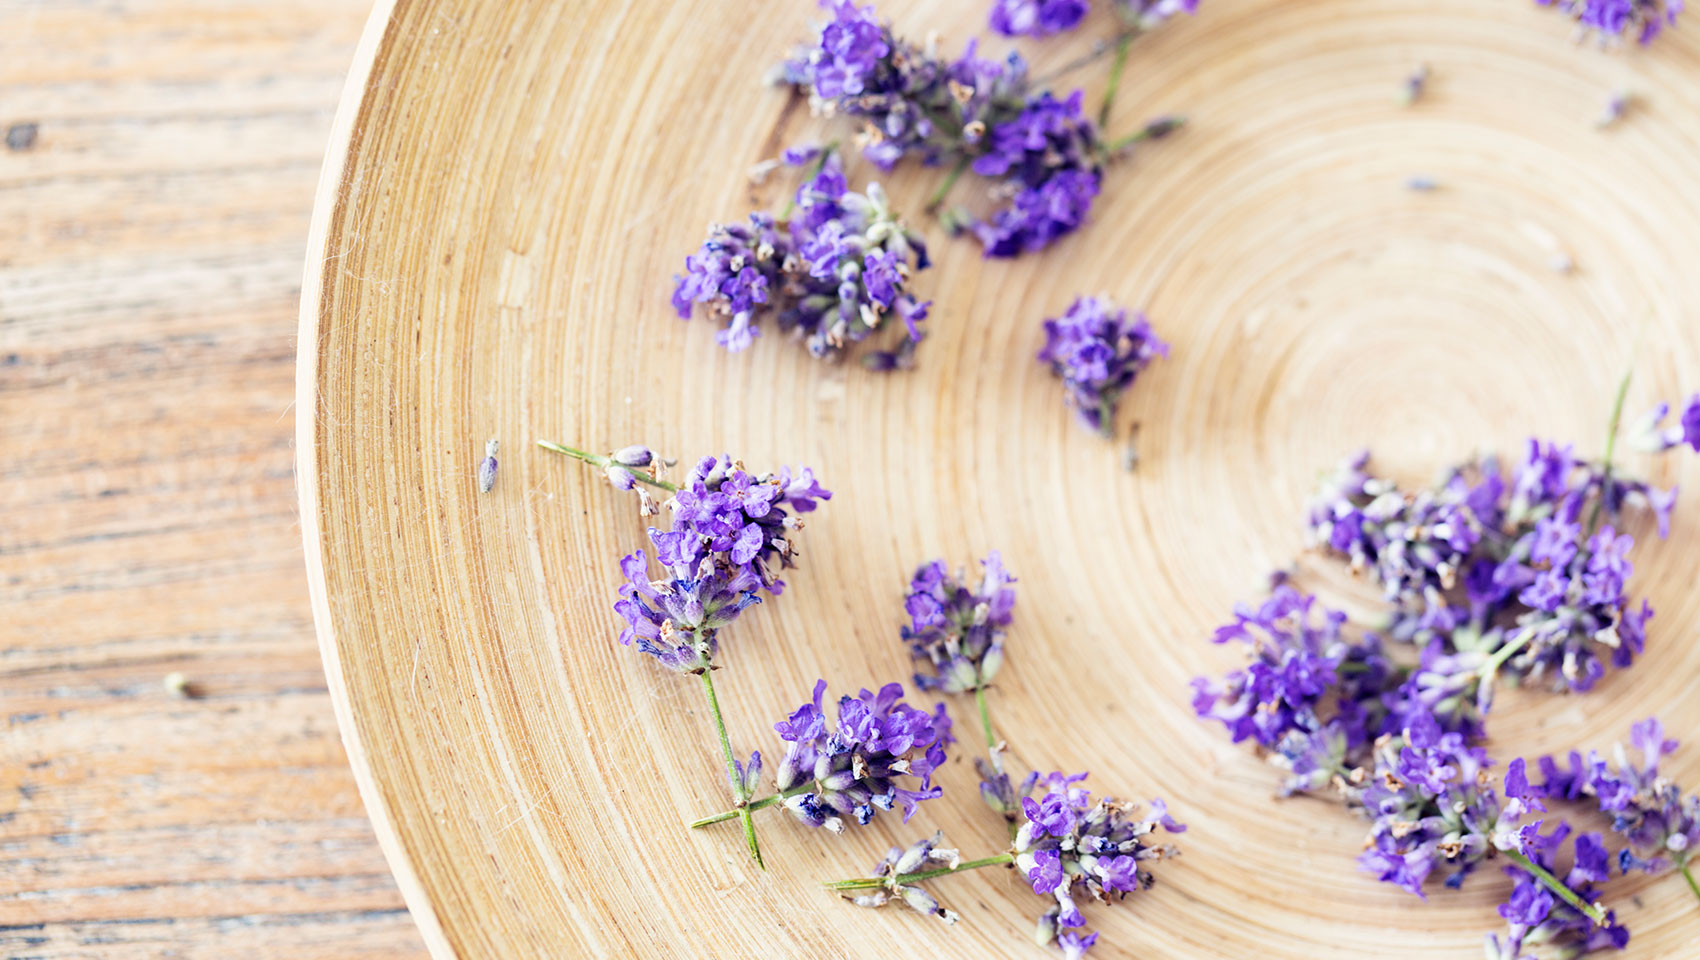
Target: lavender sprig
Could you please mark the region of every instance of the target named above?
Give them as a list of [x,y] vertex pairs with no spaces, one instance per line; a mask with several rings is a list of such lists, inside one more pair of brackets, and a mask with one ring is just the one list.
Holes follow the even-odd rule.
[[[1080,25],[1090,8],[1089,0],[994,0],[989,22],[994,31],[1007,36],[1047,36],[1071,30]],[[1199,0],[1114,0],[1113,6],[1126,28],[1116,38],[1119,42],[1152,27],[1178,13],[1196,13]]]
[[1143,312],[1130,314],[1103,297],[1078,297],[1060,318],[1044,320],[1045,343],[1037,357],[1065,382],[1067,404],[1074,407],[1085,425],[1106,437],[1113,435],[1114,415],[1120,398],[1154,359],[1168,355],[1168,345],[1156,337]]
[[1570,448],[1531,439],[1525,460],[1508,476],[1493,457],[1451,471],[1437,488],[1412,494],[1365,472],[1367,454],[1351,459],[1324,486],[1311,508],[1310,539],[1380,584],[1393,609],[1388,637],[1425,647],[1424,673],[1416,685],[1476,695],[1485,713],[1492,691],[1480,685],[1503,675],[1519,681],[1551,677],[1555,689],[1585,692],[1604,674],[1605,660],[1626,667],[1643,648],[1650,605],[1632,603],[1625,590],[1633,538],[1609,526],[1595,530],[1600,519],[1614,521],[1632,504],[1651,508],[1664,534],[1676,495],[1615,474],[1609,458],[1593,464],[1575,457]]
[[614,609],[627,624],[617,638],[675,673],[699,676],[715,725],[735,806],[751,857],[764,867],[749,810],[762,765],[760,753],[753,753],[747,766],[739,761],[732,747],[712,677],[719,649],[719,632],[766,593],[777,597],[785,587],[777,572],[793,565],[797,554],[792,538],[802,526],[801,517],[832,496],[805,466],[755,476],[728,455],[700,459],[679,485],[659,478],[659,468],[669,464],[643,445],[631,445],[602,456],[548,441],[538,441],[543,448],[578,459],[598,469],[615,489],[639,494],[641,515],[653,516],[659,509],[644,487],[654,487],[674,494],[666,503],[674,518],[668,531],[650,527],[647,533],[665,575],[652,580],[648,554],[640,549],[620,560],[622,579]]
[[[946,220],[953,233],[971,229],[989,257],[1008,257],[1041,249],[1080,226],[1098,192],[1102,164],[1131,142],[1172,130],[1175,125],[1150,126],[1134,136],[1107,145],[1081,109],[1080,92],[1060,100],[1028,83],[1026,62],[1014,52],[1001,62],[980,58],[972,41],[959,58],[947,61],[897,35],[872,10],[845,0],[820,0],[832,18],[781,67],[781,78],[808,96],[816,114],[853,116],[863,124],[858,140],[864,156],[882,169],[890,169],[907,155],[927,164],[953,167],[928,207],[937,207],[965,169],[1003,180],[994,194],[1010,202],[987,220],[953,212]],[[993,15],[1013,28],[1028,28],[1027,7],[1013,3]],[[1049,0],[1053,11],[1032,13],[1032,24],[1058,25],[1068,17],[1060,0]],[[1135,17],[1148,19],[1178,5],[1166,2],[1134,4]]]
[[1144,864],[1180,855],[1176,845],[1153,845],[1150,835],[1159,827],[1177,835],[1187,829],[1170,816],[1162,799],[1152,800],[1149,813],[1138,817],[1138,805],[1103,797],[1094,802],[1088,790],[1078,785],[1088,774],[1066,775],[1057,771],[1038,779],[1045,792],[1021,798],[1024,820],[1013,843],[1014,863],[1025,875],[1035,893],[1055,901],[1040,916],[1034,939],[1048,945],[1060,931],[1085,925],[1077,901],[1082,896],[1107,904],[1111,893],[1121,897],[1151,885],[1154,877]]
[[[873,878],[882,882],[878,887],[854,886],[828,887],[846,891],[846,897],[859,906],[878,908],[893,900],[900,900],[919,913],[935,916],[948,924],[955,924],[960,918],[955,912],[941,907],[936,899],[925,889],[917,885],[917,879],[987,865],[979,862],[965,865],[956,849],[943,847],[944,835],[941,831],[906,848],[892,847],[873,869]],[[921,871],[922,866],[941,861],[947,866],[928,871]],[[870,890],[851,896],[850,891]]]
[[1674,868],[1681,872],[1691,890],[1700,898],[1700,889],[1690,865],[1695,850],[1700,848],[1700,795],[1683,795],[1681,787],[1659,774],[1660,759],[1677,749],[1678,741],[1666,738],[1662,724],[1654,717],[1633,726],[1629,745],[1642,756],[1639,765],[1631,761],[1622,744],[1615,746],[1611,762],[1593,750],[1585,756],[1573,750],[1565,763],[1548,755],[1538,761],[1544,780],[1539,789],[1548,798],[1590,802],[1613,818],[1613,830],[1628,841],[1629,846],[1618,854],[1621,873],[1637,870],[1652,874]]
[[1012,584],[1016,581],[1004,567],[1000,552],[992,551],[982,562],[982,576],[978,586],[970,587],[965,569],[952,574],[941,559],[920,565],[912,577],[904,608],[911,623],[900,628],[900,636],[909,645],[911,656],[931,668],[932,673],[917,672],[913,677],[919,689],[949,693],[974,692],[988,755],[974,759],[982,779],[981,796],[1006,819],[1013,837],[1016,803],[1003,761],[1004,745],[998,740],[991,719],[985,691],[1003,663],[1004,630],[1011,624],[1016,597]]
[[1529,960],[1524,948],[1542,946],[1556,948],[1559,956],[1574,957],[1609,947],[1621,949],[1628,944],[1629,930],[1616,922],[1615,912],[1607,911],[1599,923],[1583,909],[1594,901],[1594,884],[1605,881],[1609,861],[1599,833],[1578,834],[1574,843],[1573,865],[1562,880],[1554,873],[1555,854],[1571,831],[1569,825],[1561,822],[1549,836],[1541,836],[1537,845],[1516,865],[1503,871],[1514,879],[1513,892],[1497,911],[1509,923],[1505,941],[1494,934],[1486,935],[1487,960]]
[[[747,225],[714,225],[699,252],[687,257],[685,273],[676,277],[672,303],[680,318],[689,319],[699,305],[727,322],[716,335],[717,343],[734,352],[748,348],[760,334],[759,319],[770,314],[780,331],[803,341],[813,356],[832,359],[882,328],[899,325],[908,338],[899,349],[906,352],[920,341],[931,301],[922,301],[907,289],[912,274],[930,265],[925,244],[892,210],[880,185],[871,182],[862,193],[850,191],[837,155],[830,147],[815,157],[817,167],[779,218],[765,213],[752,214]],[[788,151],[788,160],[809,162],[810,151]]]
[[[1174,844],[1156,845],[1152,836],[1159,827],[1173,833],[1185,832],[1185,826],[1174,820],[1161,800],[1153,800],[1148,813],[1140,817],[1138,805],[1105,797],[1093,802],[1090,792],[1077,785],[1088,775],[1055,773],[1028,779],[1018,799],[1023,820],[1007,852],[965,862],[949,850],[950,866],[921,872],[921,852],[931,850],[938,837],[904,850],[894,849],[875,869],[875,877],[835,881],[824,886],[840,893],[871,890],[887,894],[855,898],[859,905],[881,907],[899,890],[910,891],[920,882],[987,866],[1013,864],[1048,905],[1041,913],[1034,937],[1040,945],[1058,942],[1067,957],[1079,957],[1097,941],[1097,934],[1085,934],[1079,904],[1083,898],[1107,904],[1153,884],[1149,864],[1180,855]],[[910,904],[923,912],[937,911],[937,901],[929,895]],[[1041,783],[1044,789],[1035,796],[1032,789]]]
[[[880,811],[902,807],[906,823],[920,803],[942,795],[942,788],[932,783],[931,774],[946,761],[946,747],[954,741],[949,716],[942,703],[931,713],[902,703],[902,684],[886,684],[877,693],[864,689],[855,697],[840,698],[836,723],[828,722],[822,703],[827,681],[819,680],[810,701],[773,727],[789,746],[775,773],[775,794],[747,803],[749,812],[782,803],[800,822],[836,833],[843,831],[845,816],[864,826]],[[744,811],[734,810],[697,819],[690,824],[694,828],[724,821]]]

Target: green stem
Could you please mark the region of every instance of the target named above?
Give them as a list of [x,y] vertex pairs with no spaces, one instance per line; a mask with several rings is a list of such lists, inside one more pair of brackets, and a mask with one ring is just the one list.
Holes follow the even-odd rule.
[[1098,115],[1098,125],[1102,127],[1107,125],[1113,103],[1117,93],[1126,64],[1134,33],[1125,31],[1120,37],[1115,48],[1115,54],[1102,103]]
[[1633,367],[1624,374],[1619,384],[1608,425],[1608,435],[1604,451],[1602,473],[1602,488],[1601,495],[1593,505],[1588,524],[1588,535],[1592,536],[1597,526],[1606,491],[1612,480],[1612,464],[1622,411],[1633,372]]
[[[1034,78],[1030,81],[1030,86],[1036,89],[1048,86],[1058,78],[1090,64],[1116,49],[1116,47],[1106,43],[1087,54],[1066,63],[1050,72]],[[1138,26],[1131,26],[1119,31],[1113,38],[1118,45],[1125,39],[1130,40],[1143,32]]]
[[[742,811],[754,811],[775,805],[790,797],[814,789],[814,782],[809,782],[763,798],[751,801],[742,807]],[[733,819],[741,815],[739,808],[699,818],[689,823],[689,827],[695,829]]]
[[965,171],[969,168],[971,161],[970,157],[965,156],[960,159],[930,197],[924,209],[929,214],[942,205],[951,190]]
[[605,468],[614,464],[626,470],[639,482],[671,492],[677,492],[679,487],[671,483],[652,476],[638,468],[632,468],[617,464],[609,457],[592,454],[581,450],[545,440],[538,440],[537,445],[544,449],[575,458],[592,465]]
[[748,805],[749,795],[738,774],[738,769],[712,679],[712,671],[704,670],[700,675],[716,726],[727,769],[728,779],[737,804],[735,814],[742,822],[747,846],[752,857],[761,868],[765,870]]
[[[1103,149],[1106,156],[1112,156],[1127,147],[1151,138],[1155,135],[1157,131],[1153,124],[1148,124],[1139,130],[1108,143]],[[1186,117],[1164,117],[1164,124],[1162,132],[1166,134],[1186,123]]]
[[988,705],[985,696],[985,687],[983,683],[975,688],[975,696],[988,748],[995,749],[996,745],[996,739],[989,715]]
[[1695,895],[1697,899],[1700,899],[1700,883],[1698,883],[1688,864],[1685,862],[1678,866],[1689,887]]
[[826,882],[822,885],[828,889],[838,891],[848,890],[875,889],[892,885],[905,885],[924,881],[947,875],[995,865],[1013,863],[1013,854],[1004,853],[975,860],[965,861],[956,866],[900,875],[893,878],[867,878]]
[[1588,917],[1594,924],[1603,926],[1606,921],[1605,911],[1597,904],[1586,903],[1573,891],[1547,870],[1518,851],[1508,849],[1505,854],[1515,863],[1538,880],[1561,899]]
[[[811,167],[808,175],[804,178],[805,182],[813,180],[819,175],[830,158],[839,146],[839,141],[833,140],[824,145],[819,156]],[[778,218],[779,222],[786,223],[795,208],[796,202],[796,195],[794,191]]]
[[1525,645],[1531,637],[1533,633],[1525,632],[1508,642],[1504,644],[1493,653],[1478,671],[1479,675],[1485,678],[1494,676],[1501,665]]

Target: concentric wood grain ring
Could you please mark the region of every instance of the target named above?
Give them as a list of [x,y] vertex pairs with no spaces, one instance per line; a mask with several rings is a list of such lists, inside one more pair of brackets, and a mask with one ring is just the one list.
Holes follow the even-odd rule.
[[[428,941],[439,956],[845,956],[889,953],[1024,957],[1037,900],[1017,878],[995,871],[949,879],[937,892],[965,918],[957,928],[836,903],[813,884],[864,870],[888,844],[942,825],[966,852],[996,847],[966,756],[943,776],[947,794],[916,817],[830,838],[769,815],[762,831],[773,869],[755,871],[732,832],[688,834],[678,825],[721,804],[724,791],[697,691],[613,644],[614,558],[643,542],[628,503],[577,465],[527,449],[540,436],[607,448],[640,439],[685,456],[730,449],[754,464],[812,463],[839,494],[808,528],[792,589],[730,632],[719,683],[739,746],[774,748],[768,726],[825,675],[839,691],[908,674],[896,634],[902,585],[913,563],[940,554],[961,562],[998,547],[1021,579],[1021,603],[994,715],[1022,763],[1091,772],[1097,790],[1166,798],[1193,827],[1154,891],[1092,915],[1110,957],[1472,957],[1508,883],[1491,872],[1424,905],[1355,871],[1360,822],[1317,801],[1273,802],[1271,771],[1190,716],[1186,680],[1235,661],[1206,642],[1208,630],[1300,549],[1300,509],[1318,473],[1364,445],[1393,473],[1418,481],[1457,457],[1541,432],[1596,450],[1614,383],[1635,362],[1631,410],[1699,385],[1700,42],[1680,29],[1650,50],[1609,54],[1570,45],[1561,19],[1522,0],[1222,0],[1138,43],[1112,129],[1177,110],[1193,124],[1114,171],[1089,228],[1041,257],[987,264],[969,242],[938,242],[933,330],[914,373],[883,377],[817,363],[774,336],[736,357],[715,348],[708,323],[681,324],[666,308],[667,280],[709,222],[773,200],[744,181],[747,166],[818,127],[755,79],[806,27],[805,3],[384,0],[369,32],[333,147],[304,292],[300,401],[303,522],[327,671],[370,811]],[[1700,596],[1693,591],[1700,510],[1689,510],[1666,541],[1639,548],[1637,582],[1659,609],[1647,660],[1586,698],[1505,697],[1493,722],[1498,754],[1607,743],[1653,710],[1684,735],[1700,720]],[[1141,422],[1139,470],[1069,419],[1058,384],[1034,361],[1039,321],[1080,292],[1101,292],[1147,310],[1174,353],[1139,383],[1122,416]],[[1610,894],[1636,935],[1629,957],[1679,956],[1700,944],[1694,908],[1680,882],[1632,880]],[[980,0],[890,4],[906,31],[981,32]],[[1607,94],[1627,86],[1643,103],[1617,130],[1592,128]],[[1395,104],[1401,79],[1419,59],[1433,66],[1429,95],[1412,110]],[[495,492],[478,495],[474,468],[490,436],[505,452]],[[913,170],[888,178],[892,194],[915,210],[933,175]],[[1060,63],[1090,43],[1088,33],[1028,48],[1039,61]],[[1679,458],[1658,478],[1700,486],[1700,469]],[[1679,754],[1671,772],[1700,781],[1698,744]],[[1323,562],[1305,561],[1320,582],[1352,592]],[[1406,190],[1411,175],[1432,176],[1436,191]],[[1102,70],[1076,75],[1095,94]]]

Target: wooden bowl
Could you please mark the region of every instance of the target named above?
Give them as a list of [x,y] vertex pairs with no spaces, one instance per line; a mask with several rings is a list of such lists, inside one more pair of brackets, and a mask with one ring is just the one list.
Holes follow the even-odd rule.
[[[771,810],[758,815],[770,869],[757,870],[731,828],[687,832],[683,821],[725,807],[727,790],[698,688],[615,643],[616,558],[646,542],[631,502],[580,465],[531,446],[542,437],[604,450],[640,440],[684,458],[731,450],[753,465],[813,464],[837,495],[810,523],[790,589],[728,630],[718,679],[735,745],[779,755],[771,727],[825,676],[837,693],[910,675],[897,635],[907,574],[935,555],[963,564],[999,548],[1021,581],[1017,622],[991,707],[1021,766],[1092,771],[1091,787],[1125,797],[1163,796],[1192,828],[1153,890],[1089,913],[1104,957],[1475,957],[1510,882],[1491,869],[1423,903],[1358,872],[1361,819],[1320,800],[1275,801],[1276,772],[1191,715],[1187,680],[1239,662],[1207,634],[1302,549],[1302,506],[1319,473],[1366,444],[1384,469],[1414,482],[1471,453],[1546,434],[1597,453],[1616,380],[1634,362],[1631,413],[1699,386],[1700,35],[1690,23],[1643,51],[1573,46],[1564,19],[1523,0],[1218,0],[1138,41],[1109,130],[1120,134],[1161,111],[1189,114],[1190,127],[1112,170],[1089,227],[1042,255],[992,262],[918,214],[938,172],[909,168],[882,180],[936,242],[937,265],[916,282],[937,304],[917,370],[887,376],[820,362],[773,332],[738,356],[715,347],[712,323],[670,313],[671,277],[713,221],[779,202],[791,179],[751,188],[748,167],[834,125],[758,80],[818,16],[808,3],[646,0],[382,0],[363,43],[328,157],[304,285],[299,408],[303,531],[329,685],[368,809],[414,916],[436,956],[1041,956],[1028,937],[1042,902],[1009,870],[989,869],[934,884],[964,921],[952,929],[899,909],[859,910],[819,890],[818,881],[860,875],[889,846],[940,827],[970,856],[998,849],[1001,829],[977,800],[969,736],[942,777],[946,793],[903,826],[894,815],[834,838]],[[1659,609],[1646,659],[1585,697],[1505,696],[1492,722],[1497,757],[1609,744],[1653,711],[1681,736],[1700,727],[1700,597],[1693,589],[1700,510],[1686,508],[1668,541],[1638,546],[1636,584]],[[1058,383],[1035,359],[1041,322],[1083,291],[1144,307],[1174,350],[1127,397],[1121,423],[1140,422],[1138,467],[1072,420]],[[1614,880],[1607,899],[1635,931],[1629,958],[1693,955],[1700,917],[1680,878]],[[946,51],[984,28],[985,0],[888,3],[903,32],[942,31]],[[1042,71],[1083,53],[1113,26],[1102,9],[1075,35],[1021,45]],[[1625,459],[1662,482],[1700,487],[1693,456]],[[1433,67],[1428,96],[1409,110],[1396,103],[1402,80],[1419,60]],[[1593,127],[1609,93],[1625,87],[1640,100],[1616,129]],[[498,485],[481,496],[475,468],[488,437],[503,441]],[[1301,561],[1327,590],[1357,596],[1329,560]],[[1102,61],[1068,76],[1095,103],[1107,72]],[[1690,788],[1700,782],[1700,744],[1670,762]],[[964,181],[957,198],[978,204],[986,184]]]

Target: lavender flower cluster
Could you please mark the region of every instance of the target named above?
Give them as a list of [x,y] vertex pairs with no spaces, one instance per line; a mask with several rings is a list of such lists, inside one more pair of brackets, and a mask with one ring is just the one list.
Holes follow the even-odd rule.
[[984,145],[989,132],[1019,116],[1028,98],[1027,65],[1015,52],[1001,62],[978,57],[976,44],[970,43],[960,58],[948,61],[896,34],[878,18],[872,6],[859,7],[849,0],[820,0],[829,17],[811,43],[798,48],[779,70],[784,81],[807,95],[816,113],[854,117],[864,124],[858,137],[863,156],[882,170],[892,170],[905,155],[917,156],[929,166],[941,163]]
[[[1565,947],[1568,956],[1627,942],[1628,934],[1595,900],[1596,886],[1607,880],[1609,855],[1601,834],[1575,833],[1561,818],[1527,819],[1553,797],[1595,797],[1630,844],[1619,856],[1620,870],[1684,867],[1700,803],[1657,778],[1657,759],[1674,746],[1651,721],[1635,731],[1643,767],[1572,754],[1568,769],[1547,757],[1539,761],[1547,783],[1531,785],[1527,760],[1514,760],[1497,788],[1491,761],[1479,745],[1496,682],[1546,683],[1556,691],[1587,693],[1611,666],[1628,667],[1644,647],[1651,607],[1627,596],[1633,538],[1615,527],[1631,506],[1648,510],[1665,536],[1676,494],[1621,476],[1610,463],[1579,459],[1568,447],[1531,440],[1519,465],[1507,472],[1491,457],[1449,470],[1435,487],[1410,493],[1368,471],[1368,455],[1355,456],[1325,480],[1308,513],[1310,542],[1379,585],[1389,613],[1384,631],[1363,632],[1277,575],[1271,596],[1259,606],[1241,606],[1214,640],[1245,644],[1251,663],[1222,677],[1194,680],[1194,711],[1223,725],[1235,741],[1251,740],[1286,772],[1285,793],[1331,788],[1372,822],[1359,865],[1380,879],[1421,896],[1437,870],[1453,888],[1489,858],[1509,858],[1517,885],[1500,912],[1510,925],[1505,939],[1489,938],[1489,957],[1518,960],[1536,943]],[[1642,427],[1643,447],[1663,451],[1685,443],[1700,451],[1700,396],[1694,397],[1674,428],[1664,426],[1669,408],[1657,408]],[[1573,867],[1561,878],[1553,872],[1567,839]]]
[[1105,797],[1093,802],[1089,791],[1077,785],[1087,774],[1070,775],[1054,772],[1027,782],[1043,787],[1042,794],[1020,797],[1023,818],[1012,847],[1016,867],[1024,873],[1034,893],[1053,901],[1040,916],[1034,939],[1044,945],[1061,936],[1065,955],[1079,956],[1096,941],[1097,935],[1076,933],[1086,924],[1076,901],[1082,896],[1103,904],[1149,886],[1153,879],[1145,863],[1179,855],[1175,846],[1152,844],[1150,835],[1160,827],[1172,833],[1184,832],[1185,826],[1174,820],[1161,800],[1153,800],[1149,812],[1140,817],[1137,805]]
[[[1172,818],[1162,800],[1153,800],[1144,816],[1137,805],[1106,797],[1095,801],[1081,783],[1088,774],[1030,773],[1015,785],[1005,768],[1004,751],[992,728],[984,700],[987,686],[1001,663],[1004,633],[1013,620],[1014,580],[995,551],[982,562],[983,575],[977,587],[968,586],[965,570],[953,575],[942,560],[920,565],[912,579],[904,604],[910,623],[899,631],[916,659],[926,661],[933,671],[915,676],[921,688],[951,693],[973,692],[982,709],[988,755],[976,758],[982,799],[1006,822],[1011,845],[1006,852],[967,862],[937,834],[906,848],[893,848],[874,868],[871,878],[829,884],[861,906],[877,907],[900,900],[916,910],[955,923],[957,916],[918,884],[946,874],[993,865],[1013,865],[1046,904],[1039,916],[1035,938],[1040,945],[1057,944],[1066,958],[1080,958],[1097,942],[1098,934],[1086,932],[1080,904],[1088,900],[1106,903],[1151,886],[1150,863],[1179,854],[1173,845],[1157,845],[1151,836],[1158,827],[1177,834],[1186,828]],[[944,860],[949,866],[929,871],[919,869],[931,860]]]
[[[1615,856],[1620,875],[1636,871],[1659,873],[1675,868],[1698,898],[1700,891],[1689,862],[1700,839],[1700,795],[1683,795],[1682,788],[1659,774],[1659,761],[1678,747],[1656,718],[1649,718],[1631,728],[1630,746],[1641,755],[1640,765],[1631,762],[1622,744],[1616,745],[1612,762],[1591,749],[1586,756],[1572,750],[1565,761],[1546,755],[1537,761],[1544,782],[1529,787],[1532,809],[1546,810],[1540,798],[1595,809],[1612,819],[1612,831],[1627,844]],[[1487,954],[1490,960],[1526,960],[1525,950],[1541,946],[1572,957],[1608,947],[1622,949],[1628,942],[1628,930],[1612,923],[1596,924],[1572,901],[1554,898],[1529,871],[1507,869],[1517,880],[1512,895],[1498,912],[1509,922],[1505,940],[1490,934]],[[1613,859],[1600,833],[1586,833],[1575,836],[1571,868],[1562,881],[1585,904],[1593,901],[1597,886],[1608,880]],[[1549,835],[1534,834],[1527,849],[1530,859],[1549,874],[1555,872],[1556,853],[1572,829],[1561,820]],[[1520,780],[1525,760],[1513,761]]]
[[[946,762],[945,746],[953,742],[950,719],[942,703],[931,713],[902,703],[903,687],[896,683],[884,685],[877,694],[864,689],[854,698],[846,696],[839,700],[837,723],[829,725],[821,705],[827,681],[819,680],[811,700],[773,728],[789,746],[776,774],[775,787],[788,797],[783,804],[803,823],[841,833],[845,816],[864,826],[880,811],[902,805],[906,823],[920,802],[940,796],[943,790],[931,782],[931,774]],[[901,777],[918,782],[918,787],[898,786]]]
[[[906,335],[904,352],[922,339],[921,325],[931,305],[907,290],[912,273],[930,266],[925,243],[894,214],[877,182],[861,193],[850,191],[836,153],[819,156],[820,169],[798,188],[791,211],[784,218],[755,212],[745,224],[714,225],[700,250],[686,259],[685,273],[676,277],[672,303],[680,318],[688,319],[699,304],[726,320],[726,326],[716,334],[716,341],[733,352],[748,348],[760,334],[757,319],[770,313],[780,331],[802,340],[816,357],[836,357],[850,344],[861,342],[896,318]],[[787,156],[791,162],[807,163],[818,159],[805,151]],[[894,362],[875,361],[874,366],[895,366]]]
[[[615,609],[627,623],[618,640],[652,656],[667,669],[694,675],[711,669],[718,650],[718,631],[759,599],[759,591],[778,596],[786,586],[777,573],[795,563],[794,533],[803,526],[801,517],[832,497],[807,467],[754,476],[728,455],[700,459],[667,503],[673,520],[670,530],[650,528],[648,534],[666,576],[652,581],[647,554],[641,549],[621,559],[622,582]],[[629,447],[610,456],[606,472],[616,489],[631,489],[637,482],[631,468],[647,465],[653,456],[647,449]]]
[[930,673],[917,672],[913,679],[921,690],[955,693],[979,690],[990,682],[1002,664],[1004,632],[1012,621],[1016,595],[1011,585],[1015,582],[1003,565],[1000,553],[993,551],[982,562],[983,575],[977,587],[969,587],[964,570],[953,575],[941,559],[921,565],[912,578],[904,606],[910,622],[899,631],[915,660],[922,661]]
[[1690,861],[1700,846],[1700,795],[1683,795],[1681,787],[1660,775],[1659,761],[1678,747],[1678,741],[1666,738],[1662,724],[1654,717],[1633,726],[1629,744],[1642,757],[1639,765],[1632,763],[1620,743],[1609,761],[1593,750],[1585,756],[1573,750],[1563,762],[1549,755],[1538,760],[1543,780],[1539,790],[1548,798],[1589,804],[1613,819],[1612,829],[1628,842],[1618,856],[1621,872],[1636,870],[1654,874],[1674,868],[1690,875]]
[[[1429,709],[1446,701],[1448,726],[1475,733],[1491,699],[1495,675],[1517,681],[1547,681],[1554,689],[1587,692],[1611,665],[1627,667],[1643,647],[1651,606],[1631,602],[1626,590],[1633,536],[1614,530],[1613,522],[1631,504],[1652,508],[1662,535],[1666,530],[1676,494],[1614,475],[1607,465],[1581,460],[1567,447],[1530,440],[1523,462],[1508,475],[1493,458],[1450,471],[1437,488],[1407,495],[1391,482],[1366,474],[1367,454],[1346,462],[1311,505],[1308,531],[1313,543],[1342,558],[1380,584],[1392,610],[1388,638],[1421,646],[1424,662],[1409,682],[1407,692]],[[1456,698],[1475,695],[1474,704]]]
[[[1332,788],[1371,822],[1359,865],[1379,879],[1424,898],[1429,880],[1440,870],[1447,888],[1457,888],[1481,864],[1500,855],[1546,868],[1570,828],[1561,821],[1550,834],[1541,833],[1543,820],[1525,821],[1529,813],[1543,810],[1541,790],[1529,784],[1526,761],[1518,759],[1507,768],[1502,789],[1496,789],[1491,760],[1463,731],[1444,729],[1439,712],[1421,709],[1400,686],[1402,668],[1391,664],[1375,634],[1349,636],[1345,614],[1318,608],[1316,599],[1282,584],[1265,605],[1237,610],[1236,622],[1218,630],[1217,642],[1243,641],[1254,650],[1252,664],[1220,681],[1195,680],[1195,707],[1200,715],[1222,722],[1237,741],[1249,739],[1266,749],[1274,762],[1286,770],[1285,793]],[[1552,929],[1575,919],[1621,943],[1629,936],[1608,911],[1590,917],[1577,908],[1554,908],[1550,887],[1540,887],[1538,900],[1548,908]],[[1592,889],[1575,873],[1566,882],[1568,895],[1592,910]],[[1597,835],[1577,838],[1577,863],[1602,849]],[[1521,909],[1528,918],[1528,906],[1514,899],[1504,910]],[[1512,872],[1538,883],[1527,866]],[[1530,897],[1534,888],[1519,884],[1520,897]],[[1515,938],[1520,945],[1529,934],[1526,929]]]
[[1504,872],[1513,879],[1513,891],[1497,911],[1508,924],[1505,941],[1494,934],[1486,935],[1486,960],[1534,960],[1533,948],[1542,947],[1555,956],[1576,957],[1607,948],[1623,949],[1629,941],[1629,929],[1616,922],[1615,914],[1608,911],[1603,922],[1597,922],[1576,904],[1594,904],[1599,886],[1609,875],[1609,856],[1600,833],[1577,833],[1571,846],[1571,867],[1559,880],[1556,868],[1565,842],[1573,832],[1569,824],[1560,821],[1549,835],[1537,835],[1525,850],[1529,861],[1571,893],[1576,902],[1557,896],[1534,872],[1519,866],[1505,867]]
[[[868,7],[845,0],[820,0],[832,18],[782,66],[782,79],[807,94],[816,113],[853,117],[862,123],[859,139],[864,156],[882,169],[891,169],[907,155],[929,165],[958,162],[1000,182],[993,194],[1008,201],[988,218],[959,222],[979,239],[988,257],[1010,257],[1042,249],[1081,226],[1099,191],[1103,161],[1112,153],[1083,109],[1080,91],[1061,99],[1030,85],[1025,61],[1012,51],[1002,62],[979,57],[974,42],[955,60],[942,59],[931,49],[901,38]],[[1009,22],[1053,26],[1066,21],[1078,5],[1060,0],[1048,0],[1032,10],[1009,4]],[[1166,125],[1146,131],[1155,137],[1173,128]]]
[[1673,25],[1685,6],[1685,0],[1535,0],[1540,6],[1553,6],[1576,22],[1579,31],[1598,37],[1602,43],[1619,43],[1631,38],[1643,45],[1649,43],[1665,28]]
[[[1006,36],[1047,36],[1075,29],[1090,11],[1089,0],[994,0],[989,26],[995,31]],[[1113,6],[1122,21],[1133,29],[1149,29],[1179,13],[1196,14],[1198,0],[1113,0]]]
[[1107,436],[1112,434],[1115,410],[1121,396],[1152,361],[1168,355],[1168,345],[1156,337],[1143,312],[1131,315],[1103,297],[1078,297],[1060,318],[1044,320],[1045,343],[1037,357],[1065,382],[1067,403],[1077,411],[1081,420],[1094,431]]

